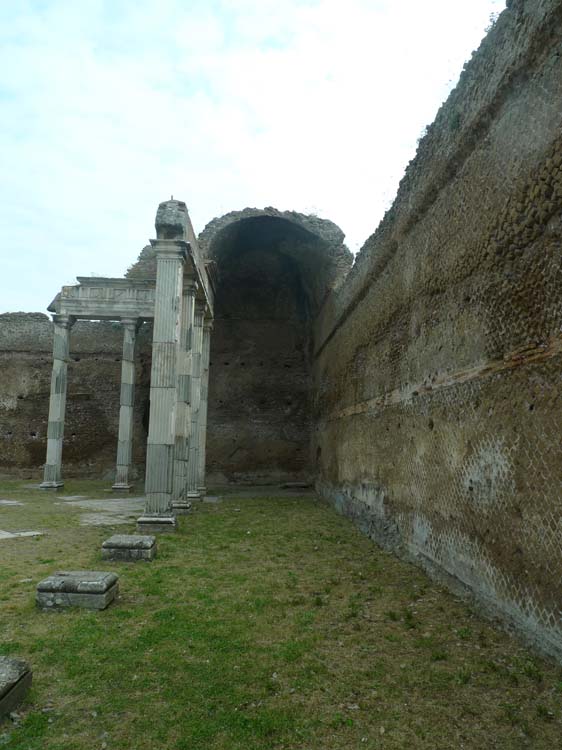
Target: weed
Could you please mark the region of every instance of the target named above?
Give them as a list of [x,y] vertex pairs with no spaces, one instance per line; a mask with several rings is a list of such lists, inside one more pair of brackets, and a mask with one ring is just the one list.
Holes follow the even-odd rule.
[[437,649],[432,652],[430,657],[433,662],[445,661],[449,658],[447,653],[443,650]]

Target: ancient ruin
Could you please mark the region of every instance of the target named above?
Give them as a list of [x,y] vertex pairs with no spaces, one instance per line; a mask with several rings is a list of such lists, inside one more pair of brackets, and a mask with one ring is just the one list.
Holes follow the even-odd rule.
[[[196,238],[184,203],[171,200],[159,205],[155,237],[122,279],[79,278],[76,286],[64,287],[49,308],[54,324],[40,313],[0,315],[2,471],[34,478],[45,461],[43,488],[60,488],[64,476],[103,477],[122,493],[146,474],[146,509],[138,524],[143,533],[173,529],[176,516],[213,484],[315,482],[317,491],[381,545],[420,565],[452,587],[471,592],[483,606],[549,654],[562,659],[562,498],[561,494],[562,352],[562,6],[554,0],[512,1],[491,30],[427,132],[402,181],[395,202],[353,263],[342,233],[332,222],[271,208],[240,210],[213,221]],[[53,333],[52,386],[47,416]]]
[[170,200],[160,205],[156,218],[157,239],[151,242],[150,262],[130,278],[79,278],[78,286],[65,286],[48,308],[53,314],[54,331],[53,362],[47,434],[47,452],[41,489],[59,489],[62,485],[62,459],[71,329],[76,319],[121,321],[123,332],[118,442],[114,491],[130,490],[129,475],[132,453],[135,376],[135,341],[138,327],[147,320],[152,322],[152,363],[150,385],[150,411],[146,455],[146,509],[138,524],[140,529],[160,531],[175,527],[174,507],[183,510],[189,502],[187,498],[199,497],[204,485],[206,414],[206,399],[214,294],[210,274],[200,256],[185,204],[179,201]]

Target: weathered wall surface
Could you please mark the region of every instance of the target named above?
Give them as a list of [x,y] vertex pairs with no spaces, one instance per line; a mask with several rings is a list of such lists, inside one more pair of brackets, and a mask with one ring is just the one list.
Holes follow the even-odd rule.
[[562,447],[560,437],[562,414],[562,3],[548,0],[512,2],[467,67],[458,86],[438,114],[407,171],[394,204],[376,233],[368,240],[343,288],[328,299],[317,325],[316,388],[314,449],[318,460],[321,492],[381,543],[451,576],[476,593],[480,600],[550,652],[562,657],[561,603],[562,599]]
[[[78,321],[72,329],[63,464],[64,476],[104,476],[111,482],[115,465],[118,429],[122,333],[120,324]],[[40,478],[46,451],[46,438],[52,359],[52,323],[48,317],[40,313],[0,314],[0,472]],[[134,455],[135,464],[142,470],[146,437],[146,405],[148,401],[148,382],[150,371],[150,332],[143,329],[139,335]]]

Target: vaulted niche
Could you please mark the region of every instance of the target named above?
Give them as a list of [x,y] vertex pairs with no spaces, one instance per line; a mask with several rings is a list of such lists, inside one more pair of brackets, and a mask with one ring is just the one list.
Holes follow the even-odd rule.
[[217,263],[218,281],[211,351],[207,467],[210,482],[270,483],[310,480],[313,473],[309,452],[310,436],[310,360],[312,348],[312,321],[326,294],[349,268],[351,255],[342,244],[343,234],[335,225],[315,218],[251,210],[228,215],[211,223],[199,237],[203,251]]

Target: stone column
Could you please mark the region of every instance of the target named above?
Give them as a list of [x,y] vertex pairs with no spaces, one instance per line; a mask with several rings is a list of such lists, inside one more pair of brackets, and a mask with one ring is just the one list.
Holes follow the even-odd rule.
[[199,464],[198,460],[199,448],[199,421],[201,386],[201,362],[203,335],[203,323],[205,302],[198,300],[195,305],[195,311],[192,338],[192,367],[191,390],[191,434],[188,467],[187,498],[200,498],[199,485]]
[[121,379],[119,428],[116,475],[115,482],[111,488],[115,491],[129,491],[131,487],[129,474],[132,461],[132,451],[133,429],[135,378],[135,352],[136,336],[139,325],[139,319],[122,319],[123,333],[123,346]]
[[213,323],[212,319],[205,319],[203,325],[201,369],[200,407],[199,411],[198,430],[199,443],[198,448],[198,489],[202,497],[206,492],[205,468],[206,462],[206,444],[208,399],[209,368],[210,356],[210,340],[212,327]]
[[63,486],[61,467],[67,388],[67,374],[69,354],[70,330],[75,321],[73,317],[61,315],[53,315],[54,326],[53,363],[49,407],[46,462],[44,468],[44,478],[39,488],[46,489],[57,489]]
[[192,331],[194,322],[195,300],[198,285],[195,279],[184,279],[180,344],[177,386],[178,400],[176,422],[176,433],[174,467],[174,480],[172,506],[175,514],[185,514],[189,509],[191,504],[186,498],[188,475],[188,467],[191,431],[191,414],[192,338]]
[[172,510],[173,476],[177,402],[177,367],[181,314],[183,267],[186,257],[187,243],[181,240],[158,239],[151,241],[157,255],[157,268],[151,374],[149,431],[147,443],[146,474],[146,498],[145,513],[138,521],[138,529],[144,533],[176,530],[176,520]]

